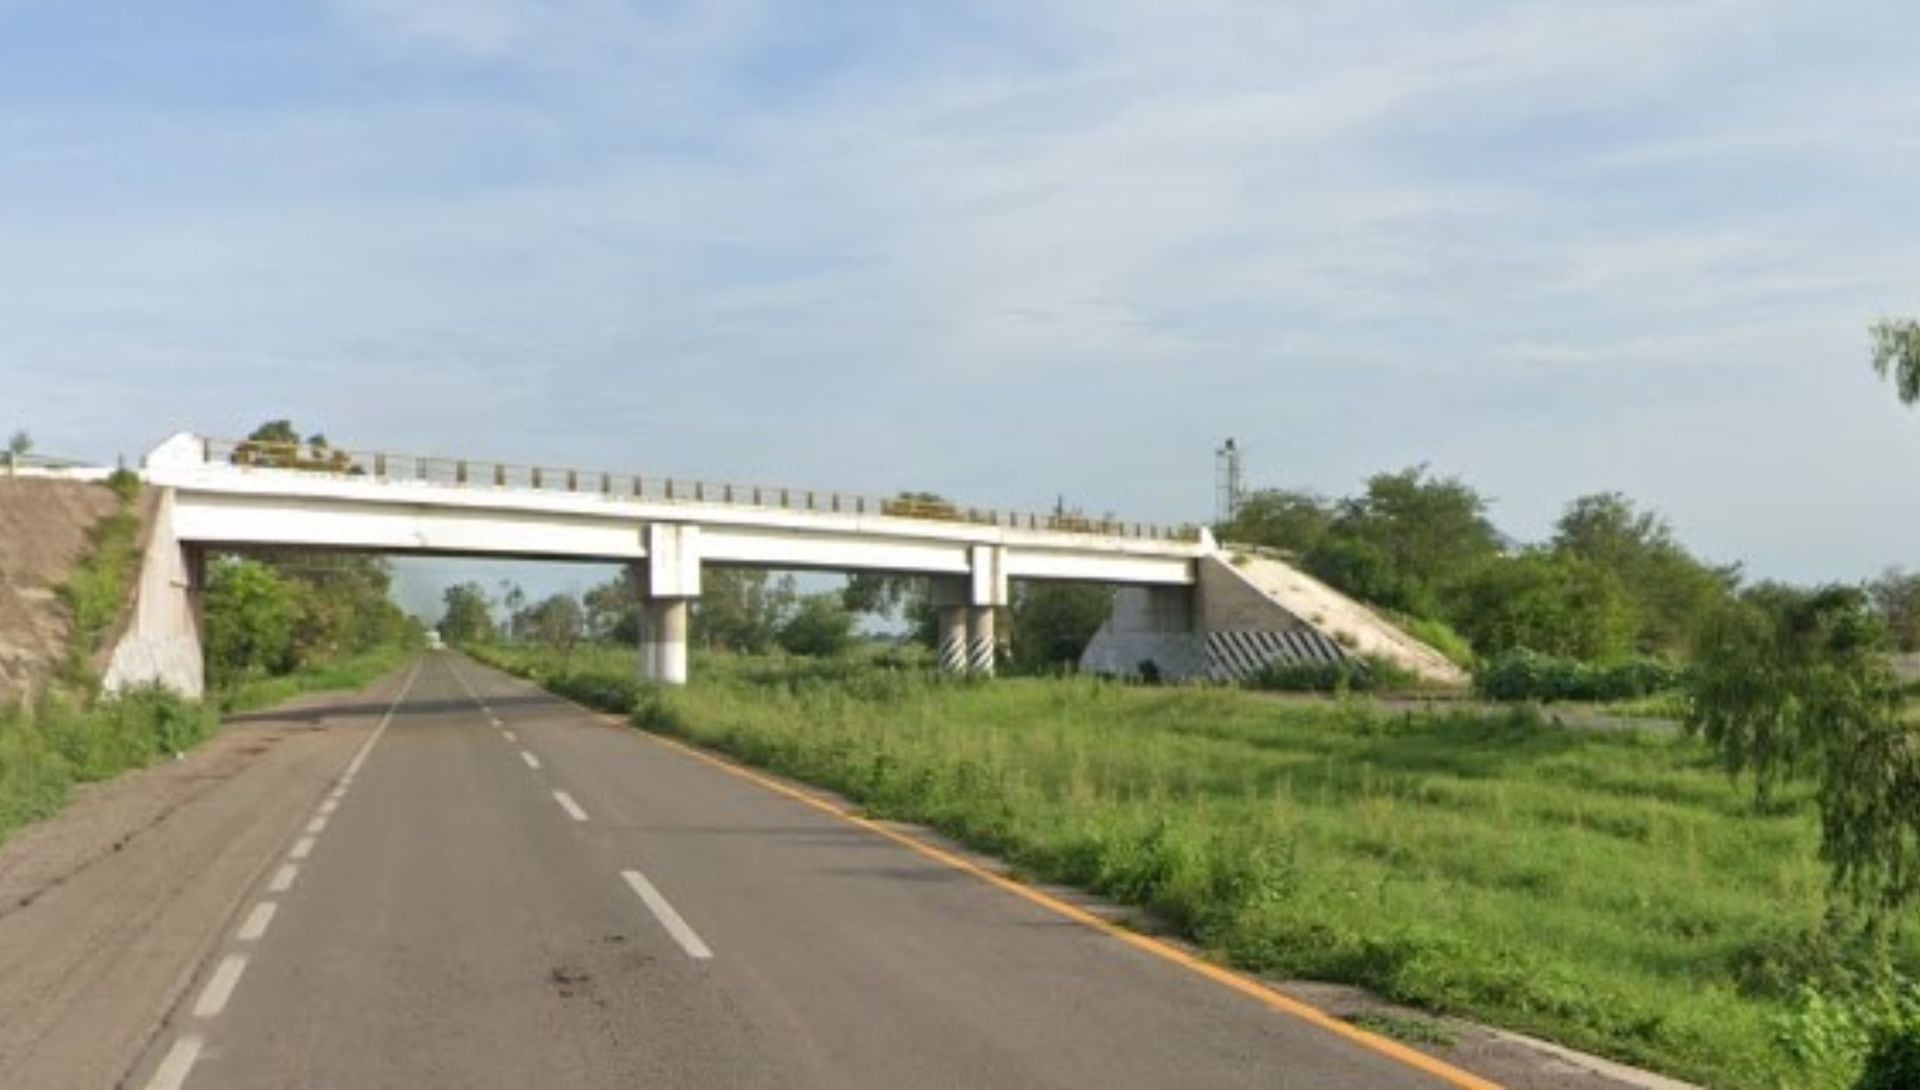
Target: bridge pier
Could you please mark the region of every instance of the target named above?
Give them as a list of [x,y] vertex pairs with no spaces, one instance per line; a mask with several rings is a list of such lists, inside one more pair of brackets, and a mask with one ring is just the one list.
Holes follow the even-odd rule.
[[943,672],[955,675],[965,675],[969,670],[969,607],[963,604],[949,604],[936,604],[939,628],[938,661]]
[[688,680],[688,633],[691,602],[687,598],[647,599],[643,606],[643,632],[640,656],[640,671],[643,679],[662,685],[685,685]]
[[934,577],[931,584],[932,603],[937,612],[939,637],[938,660],[943,671],[952,675],[993,677],[998,656],[995,611],[1008,605],[1008,583],[1006,575],[1006,549],[996,546],[972,546],[969,554],[970,570],[966,575]]
[[638,669],[643,680],[658,684],[678,686],[688,683],[688,641],[691,602],[700,595],[700,571],[699,526],[690,524],[652,523],[643,530],[648,556],[637,568],[644,596],[642,604],[642,635]]
[[969,607],[967,621],[969,636],[967,655],[969,672],[974,676],[985,677],[994,677],[998,652],[998,646],[995,628],[995,605]]

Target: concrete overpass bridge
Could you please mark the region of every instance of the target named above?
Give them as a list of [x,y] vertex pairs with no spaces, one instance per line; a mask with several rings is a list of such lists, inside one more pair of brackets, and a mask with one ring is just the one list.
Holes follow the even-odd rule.
[[1115,673],[1137,673],[1149,661],[1161,677],[1233,676],[1277,659],[1334,659],[1356,650],[1401,652],[1417,670],[1429,656],[1442,674],[1445,660],[1394,630],[1327,631],[1289,609],[1244,572],[1249,557],[1226,557],[1206,529],[987,510],[934,501],[687,481],[637,475],[218,440],[182,433],[160,444],[143,460],[143,479],[160,492],[148,538],[133,621],[114,653],[105,683],[112,689],[156,680],[194,696],[204,689],[198,603],[208,552],[268,547],[504,558],[588,560],[632,565],[645,594],[640,674],[667,685],[686,682],[689,605],[700,597],[702,568],[711,565],[916,575],[929,578],[940,617],[942,666],[952,672],[992,673],[996,650],[995,610],[1008,604],[1012,580],[1054,580],[1119,586],[1115,616],[1089,650],[1089,667]]

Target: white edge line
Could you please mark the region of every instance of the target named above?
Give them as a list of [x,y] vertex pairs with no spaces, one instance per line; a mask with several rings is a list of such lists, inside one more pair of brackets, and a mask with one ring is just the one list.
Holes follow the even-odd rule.
[[589,819],[587,814],[567,792],[557,790],[553,792],[554,797],[563,810],[576,822],[587,822]]
[[674,939],[690,957],[701,960],[710,959],[713,953],[658,890],[638,870],[624,870],[622,876]]
[[190,1034],[179,1037],[148,1080],[145,1090],[181,1090],[204,1045],[203,1038]]
[[198,998],[193,1011],[195,1018],[206,1019],[218,1016],[225,1008],[247,965],[247,959],[241,955],[228,955],[220,964]]
[[277,910],[277,902],[268,900],[259,902],[253,909],[237,933],[237,940],[241,942],[255,942],[264,935]]

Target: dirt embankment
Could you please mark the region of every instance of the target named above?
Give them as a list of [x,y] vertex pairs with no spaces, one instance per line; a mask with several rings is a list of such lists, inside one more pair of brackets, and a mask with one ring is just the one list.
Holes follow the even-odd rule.
[[0,477],[0,706],[10,706],[38,690],[66,654],[70,627],[68,612],[57,589],[88,552],[92,527],[119,507],[116,495],[104,485],[82,482]]

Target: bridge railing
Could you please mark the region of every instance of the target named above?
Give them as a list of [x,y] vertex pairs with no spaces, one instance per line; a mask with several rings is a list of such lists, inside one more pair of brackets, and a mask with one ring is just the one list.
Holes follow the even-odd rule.
[[203,438],[202,455],[205,463],[252,469],[316,473],[397,482],[411,481],[475,488],[601,495],[610,498],[676,503],[711,504],[798,512],[860,514],[1144,540],[1198,542],[1201,531],[1193,525],[1174,526],[1072,515],[1017,512],[968,506],[922,495],[881,498],[840,492],[710,482],[706,481],[455,458],[351,450],[325,445]]

